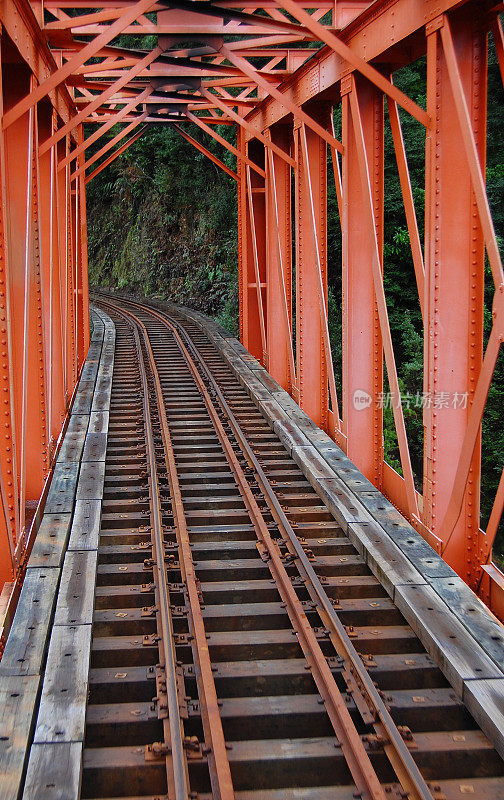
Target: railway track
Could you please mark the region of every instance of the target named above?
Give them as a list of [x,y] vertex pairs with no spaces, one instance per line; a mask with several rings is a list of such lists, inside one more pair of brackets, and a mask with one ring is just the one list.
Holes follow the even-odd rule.
[[[72,524],[45,667],[40,620],[47,628],[54,603],[39,582],[43,576],[56,586],[57,565],[43,537],[13,627],[27,635],[9,642],[0,667],[0,693],[10,710],[0,726],[0,744],[5,749],[23,714],[27,756],[15,743],[4,797],[31,800],[189,800],[385,800],[456,800],[468,795],[486,800],[504,799],[504,762],[461,700],[468,680],[477,690],[479,677],[503,679],[499,666],[467,638],[453,613],[443,635],[460,643],[430,649],[446,654],[443,672],[463,677],[452,686],[263,416],[202,328],[180,314],[102,296],[98,302],[115,324],[115,353],[110,395],[102,395],[112,364],[100,371],[92,407],[98,409],[86,441],[77,492],[81,504]],[[48,526],[61,538],[70,523],[71,493],[57,481],[49,502]],[[77,478],[76,449],[80,434],[72,432],[60,468]],[[87,423],[80,404],[72,419],[72,431]],[[20,684],[31,691],[32,712],[16,690]],[[16,790],[24,759],[28,760],[24,792]],[[94,432],[105,420],[108,413],[108,434]],[[30,750],[30,729],[39,709]],[[43,686],[37,701],[38,675]]]
[[116,324],[116,348],[100,537],[81,796],[85,798],[134,797],[280,799],[406,798],[503,797],[504,764],[412,631],[212,345],[195,325],[138,305],[101,298],[100,304]]

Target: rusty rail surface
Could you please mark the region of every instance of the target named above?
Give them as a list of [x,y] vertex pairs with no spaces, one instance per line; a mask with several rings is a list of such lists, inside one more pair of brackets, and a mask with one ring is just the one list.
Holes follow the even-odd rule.
[[[80,627],[80,636],[89,635],[91,656],[87,687],[74,688],[66,676],[52,683],[81,701],[83,748],[69,744],[77,789],[70,789],[65,762],[44,765],[33,753],[45,745],[43,722],[54,702],[45,674],[23,798],[55,797],[136,800],[374,800],[415,798],[453,800],[467,794],[487,800],[501,800],[504,782],[501,740],[480,730],[457,687],[447,682],[445,665],[427,653],[418,636],[302,472],[204,330],[175,310],[162,311],[128,300],[100,296],[99,303],[116,325],[115,348],[98,545],[92,635]],[[467,657],[460,644],[451,651],[454,659]],[[441,620],[446,637],[456,634]],[[55,734],[65,726],[55,719]]]
[[[81,797],[174,797],[174,731],[179,727],[188,797],[280,800],[336,798],[451,798],[467,793],[497,799],[503,785],[504,765],[411,630],[207,338],[193,323],[129,301],[99,300],[117,326],[117,345],[103,512]],[[166,580],[166,604],[171,625],[161,623],[163,573]],[[165,670],[167,645],[175,650],[173,676]],[[166,701],[170,686],[176,695],[175,707]],[[159,525],[152,505],[158,502]]]
[[[380,738],[403,789],[412,798],[432,798],[431,794],[373,682],[327,596],[319,579],[280,505],[268,480],[218,385],[185,331],[151,309],[150,314],[172,332],[203,399],[213,426],[221,444],[241,496],[247,508],[261,547],[258,546],[261,557],[268,562],[290,619],[325,704],[330,720],[358,789],[367,797],[384,798],[385,794],[347,709],[342,693],[335,682],[327,662],[290,579],[280,553],[270,533],[207,389],[188,348],[192,351],[216,398],[250,467],[254,472],[270,511],[277,523],[281,536],[287,537],[291,556],[300,560],[303,574],[324,614],[336,652],[344,659],[344,676],[347,690],[360,695],[359,704]],[[166,442],[169,429],[162,403],[162,391],[156,372],[157,402],[163,417],[162,431],[167,451],[170,455],[170,486],[177,482],[171,442]],[[183,517],[183,503],[177,493],[173,516]],[[135,316],[135,321],[147,336],[145,326]],[[155,370],[154,355],[150,351],[151,369]]]

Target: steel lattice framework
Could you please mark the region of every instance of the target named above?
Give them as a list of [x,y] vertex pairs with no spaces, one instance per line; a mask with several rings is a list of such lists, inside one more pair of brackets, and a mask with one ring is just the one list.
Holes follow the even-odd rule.
[[[10,580],[22,567],[30,519],[53,463],[56,445],[88,343],[85,185],[142,135],[148,123],[169,124],[238,183],[240,330],[244,345],[428,540],[500,617],[504,617],[504,576],[492,561],[492,546],[504,506],[504,471],[487,528],[480,530],[481,422],[504,331],[504,276],[485,186],[488,35],[492,35],[504,79],[504,38],[499,16],[504,4],[489,0],[264,0],[136,0],[4,0],[0,6],[2,74],[2,135],[0,139],[0,312],[2,411],[0,470],[3,511],[0,521],[0,580]],[[423,492],[415,487],[383,282],[385,106],[390,123],[424,328],[424,395],[439,400],[425,405]],[[343,396],[337,397],[327,313],[327,180],[335,182],[343,246]],[[410,114],[425,131],[425,242],[420,237],[399,115]],[[423,109],[393,84],[394,71],[426,54],[427,100]],[[385,375],[390,388],[402,470],[402,476],[384,460],[382,403]],[[186,122],[203,130],[236,156],[236,172],[189,134]],[[492,330],[484,349],[484,257],[490,265],[494,289]],[[119,122],[121,131],[90,157],[86,151]],[[236,147],[214,130],[222,124],[237,126]],[[333,111],[341,106],[341,141],[335,136]],[[96,126],[85,140],[83,123]],[[448,403],[447,398],[467,397],[467,403]],[[328,152],[333,168],[328,178]]]

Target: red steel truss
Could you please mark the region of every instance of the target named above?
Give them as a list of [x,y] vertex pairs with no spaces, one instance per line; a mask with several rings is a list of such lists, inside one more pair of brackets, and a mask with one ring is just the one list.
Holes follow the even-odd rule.
[[[55,447],[88,343],[85,185],[141,136],[148,124],[168,124],[236,181],[238,203],[240,335],[245,346],[343,450],[500,617],[504,619],[504,575],[492,561],[492,546],[504,505],[504,471],[486,530],[480,530],[481,422],[504,331],[504,276],[485,186],[488,35],[493,38],[504,79],[504,38],[499,16],[504,4],[491,0],[177,0],[7,0],[0,6],[2,74],[2,134],[0,140],[0,324],[3,403],[0,451],[0,582],[12,579],[22,564],[28,523],[54,459]],[[424,414],[424,460],[422,492],[414,481],[383,282],[385,107],[388,111],[424,328],[424,395],[439,401],[426,403]],[[330,343],[327,303],[327,183],[334,180],[342,235],[342,393],[338,398]],[[420,239],[400,119],[407,113],[425,134],[425,242]],[[420,107],[394,85],[393,72],[423,55],[427,63],[426,109]],[[384,460],[382,401],[385,385],[390,388],[402,475]],[[485,256],[490,266],[494,290],[492,330],[484,348],[483,303]],[[196,126],[236,156],[236,172],[188,132]],[[85,152],[118,123],[120,131],[89,158]],[[219,125],[236,125],[235,146],[214,129]],[[333,111],[341,107],[341,141],[335,136]]]

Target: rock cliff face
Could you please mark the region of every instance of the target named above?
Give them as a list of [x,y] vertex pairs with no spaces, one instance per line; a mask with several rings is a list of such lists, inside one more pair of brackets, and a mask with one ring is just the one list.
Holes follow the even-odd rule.
[[146,295],[159,294],[219,318],[229,328],[235,330],[237,323],[237,273],[236,188],[233,180],[184,142],[176,132],[160,126],[159,130],[149,131],[121,158],[88,185],[88,224],[90,279],[92,285],[138,291]]

